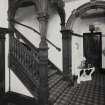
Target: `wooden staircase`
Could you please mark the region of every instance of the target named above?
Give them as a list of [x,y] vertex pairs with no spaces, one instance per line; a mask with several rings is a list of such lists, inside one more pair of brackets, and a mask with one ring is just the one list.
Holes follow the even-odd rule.
[[[39,89],[40,85],[39,78],[40,80],[38,69],[39,68],[38,61],[38,49],[32,46],[34,45],[28,43],[31,43],[27,40],[18,32],[18,34],[16,34],[19,38],[13,35],[10,39],[10,47],[9,60],[10,62],[9,67],[18,77],[21,81],[31,93],[34,97],[33,98],[28,96],[10,91],[4,94],[0,95],[0,105],[42,105],[39,101]],[[104,105],[105,103],[104,96],[105,98],[105,75],[103,74],[96,73],[94,77],[91,81],[84,82],[78,85],[71,86],[70,83],[70,81],[66,81],[64,80],[62,72],[50,61],[48,61],[48,93],[49,91],[48,104],[46,105]],[[20,38],[23,40],[21,43]]]
[[[29,97],[21,94],[15,93],[11,91],[8,91],[10,92],[3,94],[5,95],[1,98],[1,103],[0,105],[12,105],[10,104],[16,105],[20,105],[25,103],[26,99],[29,100],[29,102],[26,104],[24,105],[39,105],[40,102],[39,97],[40,78],[39,73],[39,57],[38,55],[39,49],[37,48],[20,33],[17,29],[13,28],[14,30],[14,34],[10,35],[10,41],[9,58],[9,67],[21,81],[26,87],[34,97],[34,98]],[[71,87],[69,86],[69,82],[63,80],[63,75],[61,71],[50,61],[48,61],[48,93],[49,91],[48,104],[50,105],[54,105],[61,100],[61,99],[65,93],[68,93]],[[30,100],[34,100],[31,102],[30,102]],[[19,101],[20,99],[20,103]],[[31,104],[29,103],[33,103]],[[18,98],[15,98],[16,97]]]
[[[73,89],[70,87],[68,82],[63,80],[63,76],[61,72],[55,67],[54,67],[53,63],[52,65],[50,61],[48,75],[49,92],[49,105],[60,105],[62,104],[58,104],[62,101],[63,98],[64,104],[61,105],[63,105],[67,104],[69,99],[70,99],[70,96],[72,91],[69,91]],[[22,104],[29,105],[39,105],[36,97],[32,98],[27,96],[24,96],[24,95],[12,92],[9,92],[5,94],[0,105],[24,105]],[[25,82],[27,82],[27,81],[24,77],[24,81],[25,80],[24,82],[22,78],[21,81],[25,84]],[[21,74],[17,74],[15,71],[15,73],[20,79],[21,77],[22,76],[18,76]],[[31,82],[30,86],[31,85],[32,86],[33,84],[33,86],[35,85]],[[30,92],[30,88],[28,88],[29,90]],[[27,85],[25,85],[25,86],[27,87]],[[30,82],[27,83],[28,84]]]

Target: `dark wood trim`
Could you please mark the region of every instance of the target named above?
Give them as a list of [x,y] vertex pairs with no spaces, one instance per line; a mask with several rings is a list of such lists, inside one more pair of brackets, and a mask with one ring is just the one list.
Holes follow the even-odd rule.
[[48,48],[40,48],[39,51],[39,73],[40,79],[39,94],[39,104],[42,105],[48,105],[49,90],[48,89]]
[[105,68],[101,68],[100,72],[103,74],[105,74]]
[[0,32],[0,99],[5,92],[5,34]]
[[[91,33],[83,33],[83,38],[85,35],[89,35],[91,38],[91,36],[100,35],[100,46],[101,44],[100,48],[101,46],[100,51],[100,70],[102,67],[102,33],[100,32],[93,32]],[[83,53],[85,52],[84,50]],[[84,45],[84,44],[83,43],[83,45]]]
[[78,34],[76,33],[72,33],[72,36],[75,36],[83,38],[83,35]]
[[0,27],[0,33],[4,33],[4,34],[8,33],[12,33],[14,31],[9,30],[11,29]]
[[35,99],[31,97],[18,93],[10,91],[6,93],[5,93],[0,101],[0,105],[6,105],[10,103],[12,104],[10,105],[14,104],[12,105],[39,105]]
[[23,66],[22,65],[11,53],[9,57],[10,57],[10,63],[9,67],[21,81],[26,87],[34,97],[37,101],[38,99],[38,90],[37,81],[36,84],[33,82],[31,78],[33,77],[29,76],[29,73],[26,72],[26,68]]
[[66,80],[72,83],[73,82],[72,79],[72,69],[71,71],[72,63],[72,51],[71,44],[72,40],[71,42],[72,38],[71,39],[72,35],[72,31],[70,30],[61,30],[62,36],[62,43],[63,57],[63,76],[64,80]]
[[[41,36],[41,40],[39,46],[39,75],[40,79],[39,94],[39,104],[42,105],[48,105],[49,90],[48,89],[48,45],[46,40],[47,32],[48,19],[48,15],[46,11],[39,13],[38,19],[40,24],[40,27],[41,31],[40,29]],[[43,5],[46,9],[47,10],[49,9],[45,7],[49,5],[45,3],[47,3],[47,1],[45,0],[43,0],[42,4],[43,3],[42,7],[43,9]]]
[[19,30],[14,27],[12,27],[13,30],[16,34],[18,38],[23,40],[26,44],[37,51],[38,51],[38,48],[29,41]]
[[20,7],[26,7],[33,6],[35,4],[31,1],[26,1],[28,2],[23,2]]

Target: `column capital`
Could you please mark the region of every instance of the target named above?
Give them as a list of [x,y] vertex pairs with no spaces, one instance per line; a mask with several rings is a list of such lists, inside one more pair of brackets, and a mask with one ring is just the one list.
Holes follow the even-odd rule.
[[5,39],[5,35],[8,33],[12,33],[14,31],[12,31],[7,28],[1,28],[0,26],[0,39]]
[[14,31],[12,31],[7,28],[1,28],[0,26],[0,34],[3,33],[4,34],[8,33],[12,33]]
[[70,29],[63,28],[61,31],[61,33],[73,33],[73,30],[68,30]]
[[72,30],[62,29],[64,30],[61,30],[63,40],[64,39],[68,39],[69,38],[70,39],[73,32]]

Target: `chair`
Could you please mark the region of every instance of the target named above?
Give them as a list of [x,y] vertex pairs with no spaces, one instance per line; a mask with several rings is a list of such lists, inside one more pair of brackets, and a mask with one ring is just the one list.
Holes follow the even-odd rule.
[[78,76],[77,83],[80,83],[82,81],[88,81],[92,80],[92,74],[94,73],[95,69],[96,68],[91,65],[93,64],[87,64],[86,60],[82,60],[81,63],[81,64],[78,68]]

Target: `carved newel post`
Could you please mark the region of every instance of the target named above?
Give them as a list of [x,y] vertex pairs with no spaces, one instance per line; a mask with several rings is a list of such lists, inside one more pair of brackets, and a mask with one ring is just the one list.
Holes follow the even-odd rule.
[[40,29],[41,35],[41,41],[39,47],[39,69],[40,81],[39,96],[39,101],[40,105],[48,105],[48,46],[46,42],[47,27],[47,23],[48,15],[46,15],[42,13],[39,15],[39,20],[41,27],[40,25],[41,31]]
[[62,31],[61,29],[62,37],[62,43],[63,57],[63,74],[64,80],[70,81],[72,84],[72,72],[71,68],[72,66],[72,52],[71,48],[72,50],[71,45],[71,35],[72,37],[71,32],[70,30],[63,29]]

